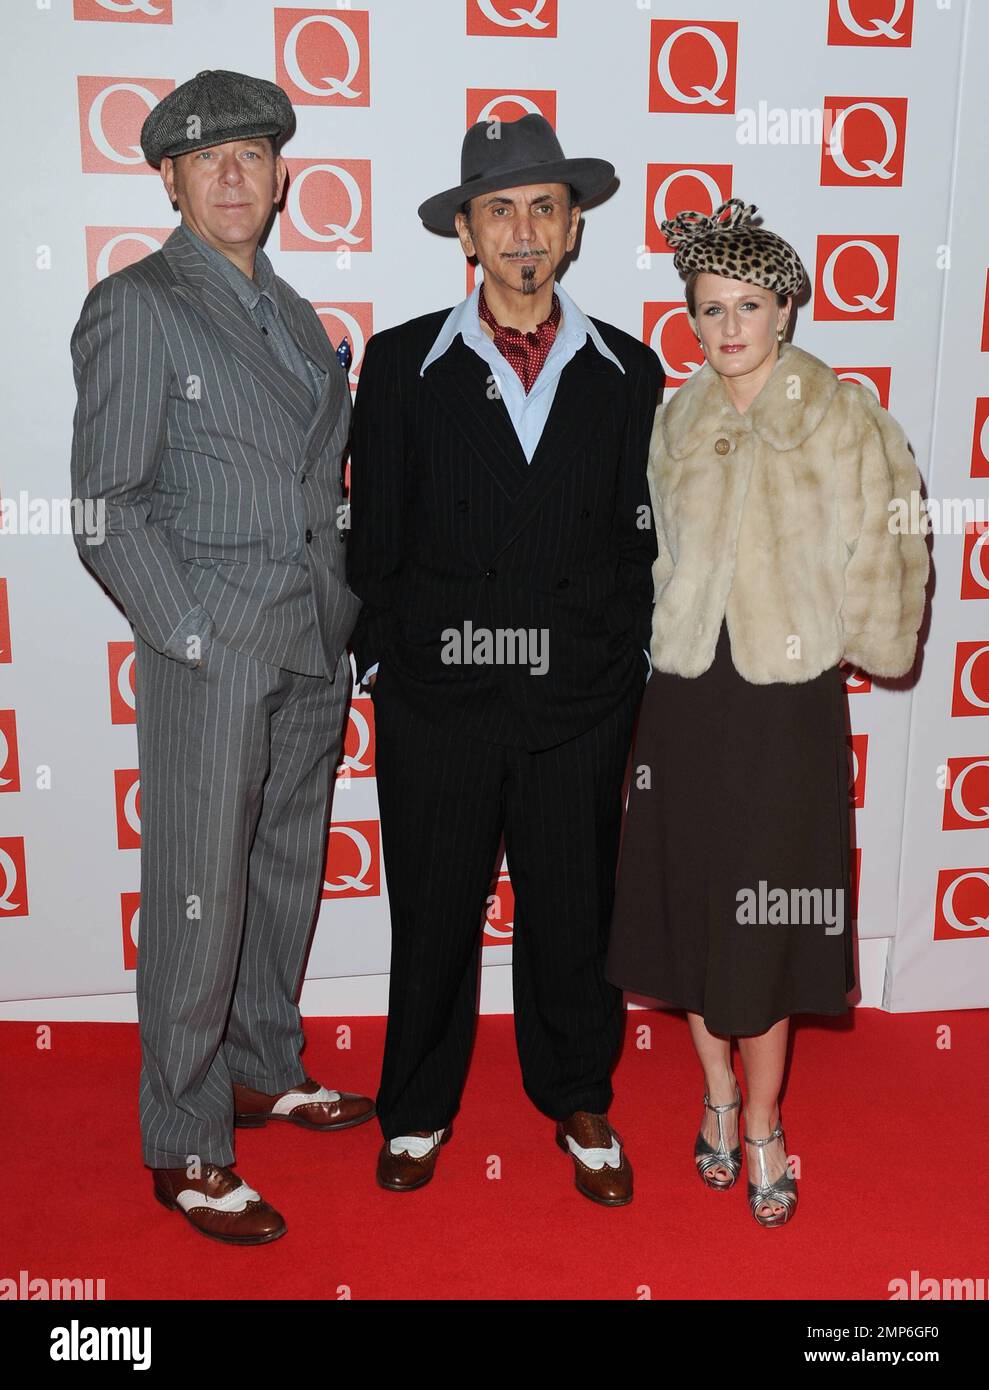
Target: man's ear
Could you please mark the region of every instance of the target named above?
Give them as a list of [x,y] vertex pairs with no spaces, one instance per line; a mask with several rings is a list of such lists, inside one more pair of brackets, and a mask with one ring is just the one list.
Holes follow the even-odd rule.
[[287,167],[280,153],[276,158],[275,165],[275,191],[274,204],[280,204],[284,195],[287,178]]
[[175,192],[175,162],[171,156],[162,156],[159,172],[167,194],[174,208],[177,203]]
[[472,237],[466,216],[461,212],[456,212],[455,217],[455,225],[463,251],[467,257],[472,257],[476,254]]
[[570,215],[570,223],[567,240],[567,250],[570,251],[574,248],[581,218],[582,210],[579,205],[575,205],[571,210]]

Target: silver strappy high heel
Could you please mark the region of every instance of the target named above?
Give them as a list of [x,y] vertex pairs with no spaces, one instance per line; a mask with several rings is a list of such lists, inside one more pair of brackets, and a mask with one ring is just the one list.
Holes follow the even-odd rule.
[[[798,1198],[796,1180],[786,1172],[773,1183],[769,1183],[768,1178],[764,1148],[778,1138],[786,1149],[782,1126],[778,1124],[768,1138],[752,1139],[747,1136],[745,1142],[756,1148],[760,1162],[760,1184],[748,1183],[748,1199],[754,1219],[763,1227],[775,1227],[784,1225],[794,1213]],[[769,1213],[759,1214],[759,1207],[768,1202],[784,1207],[780,1214]]]
[[[694,1149],[695,1163],[702,1180],[710,1189],[718,1191],[728,1190],[734,1185],[740,1169],[742,1154],[740,1144],[729,1151],[724,1136],[722,1115],[740,1107],[741,1095],[736,1082],[736,1099],[732,1102],[719,1105],[710,1105],[708,1093],[704,1095],[704,1106],[718,1116],[718,1147],[713,1147],[704,1139],[702,1130],[698,1134]],[[731,1176],[728,1180],[711,1176],[713,1170],[720,1167],[727,1169]]]

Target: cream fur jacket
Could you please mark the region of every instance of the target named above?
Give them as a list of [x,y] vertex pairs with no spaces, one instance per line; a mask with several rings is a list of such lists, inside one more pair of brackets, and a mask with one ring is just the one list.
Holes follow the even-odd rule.
[[727,619],[734,667],[754,684],[805,682],[844,660],[874,676],[897,677],[911,670],[924,607],[929,561],[925,536],[891,531],[889,502],[921,488],[921,479],[901,428],[864,387],[839,380],[823,361],[786,342],[767,384],[743,415],[730,403],[718,373],[706,362],[657,413],[651,441],[648,474],[658,541],[651,653],[655,669],[693,678],[712,665],[723,617]]

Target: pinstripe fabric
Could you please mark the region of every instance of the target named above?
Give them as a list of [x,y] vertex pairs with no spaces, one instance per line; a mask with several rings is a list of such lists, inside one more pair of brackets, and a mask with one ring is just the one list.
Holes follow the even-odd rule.
[[[302,1033],[296,1000],[322,879],[331,782],[351,687],[347,641],[360,604],[345,586],[340,464],[350,418],[349,389],[313,308],[276,277],[279,312],[301,349],[327,372],[320,399],[277,357],[228,282],[179,230],[159,252],[99,283],[88,295],[71,343],[78,394],[72,449],[72,492],[106,504],[106,540],[92,548],[76,537],[82,557],[124,609],[135,630],[138,740],[142,799],[141,904],[137,989],[142,1047],[140,1106],[144,1160],[151,1167],[184,1167],[190,1154],[219,1165],[232,1162],[232,1078],[272,1093],[302,1082]],[[201,638],[201,659],[186,643]]]
[[305,1080],[299,1056],[303,1040],[297,997],[322,882],[331,781],[351,687],[349,656],[340,655],[335,682],[278,669],[215,640],[202,667],[191,669],[159,654],[139,637],[135,643],[142,828],[142,883],[137,992],[142,1048],[140,1106],[144,1159],[150,1167],[183,1167],[191,1153],[216,1164],[232,1163],[232,1079],[273,1094]]
[[[596,321],[597,330],[625,367],[624,376],[587,341],[561,373],[554,402],[531,462],[527,461],[503,401],[489,393],[489,366],[458,337],[420,379],[419,368],[448,313],[443,310],[376,335],[368,342],[356,401],[351,444],[352,529],[348,549],[348,581],[364,602],[352,639],[359,672],[387,662],[422,716],[495,742],[533,749],[552,746],[592,727],[645,680],[653,595],[651,568],[657,550],[644,467],[663,372],[653,351],[608,324]],[[548,633],[549,668],[545,675],[530,676],[527,665],[446,665],[441,654],[443,631],[475,627]]]
[[346,587],[341,465],[350,419],[349,389],[313,308],[276,276],[279,307],[301,347],[327,370],[325,389],[315,409],[308,387],[278,360],[231,288],[177,228],[160,251],[98,283],[88,295],[71,341],[78,396],[72,450],[72,494],[105,502],[107,539],[91,547],[77,535],[79,553],[121,605],[142,639],[164,654],[187,661],[189,636],[200,636],[205,651],[214,632],[232,647],[289,670],[333,676],[361,604]]
[[326,372],[301,351],[279,312],[274,272],[269,259],[259,246],[255,251],[254,278],[249,280],[244,272],[223,254],[203,241],[183,222],[180,227],[181,234],[189,240],[211,266],[218,270],[257,325],[281,363],[311,388],[314,403],[322,393]]
[[580,1108],[603,1114],[613,1099],[609,1075],[620,1042],[622,994],[605,980],[603,970],[611,918],[621,816],[621,790],[638,694],[628,698],[592,729],[563,745],[537,752],[489,743],[422,719],[384,662],[374,687],[378,792],[392,922],[391,983],[385,1053],[377,1107],[384,1137],[445,1127],[456,1113],[467,1070],[475,1027],[481,922],[502,831],[514,890],[513,976],[516,1037],[525,1091],[543,1114],[562,1120]]

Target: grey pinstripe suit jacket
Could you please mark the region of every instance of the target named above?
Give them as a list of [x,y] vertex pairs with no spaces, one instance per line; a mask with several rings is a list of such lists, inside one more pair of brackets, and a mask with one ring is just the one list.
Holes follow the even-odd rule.
[[214,633],[228,646],[290,670],[332,677],[362,605],[346,586],[341,464],[351,416],[350,389],[312,306],[276,276],[278,306],[297,342],[328,374],[315,411],[311,394],[276,358],[230,287],[185,238],[172,234],[161,250],[99,282],[88,295],[70,344],[78,395],[72,446],[72,495],[105,502],[105,541],[94,546],[75,535],[82,558],[121,605],[136,631],[155,649],[179,661],[196,664],[187,639],[200,635],[203,657]]

